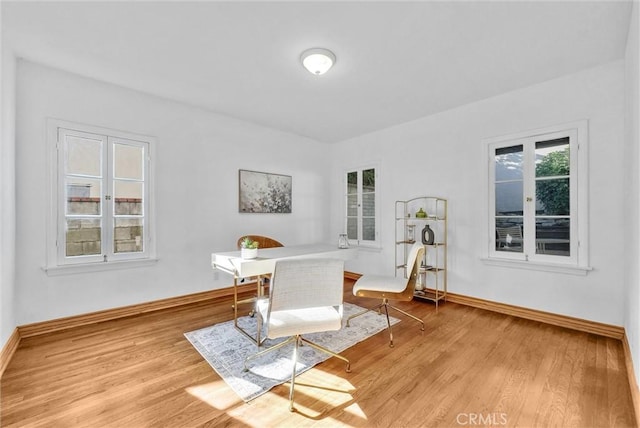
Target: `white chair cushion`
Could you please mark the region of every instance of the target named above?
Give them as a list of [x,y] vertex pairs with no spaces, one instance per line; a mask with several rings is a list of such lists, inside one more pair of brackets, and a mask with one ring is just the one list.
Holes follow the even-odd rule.
[[339,330],[341,327],[341,314],[339,308],[330,306],[328,307],[323,307],[301,309],[274,311],[271,312],[269,322],[268,337],[272,339],[280,337],[291,336],[322,331],[328,331]]
[[344,261],[335,259],[304,259],[281,260],[277,262],[274,269],[269,297],[258,300],[256,307],[259,316],[265,323],[267,330],[267,337],[272,339],[280,337],[292,336],[323,331],[332,331],[339,330],[342,326],[344,270]]
[[364,290],[386,292],[391,292],[395,293],[404,291],[406,288],[408,280],[402,277],[392,277],[377,275],[362,275],[356,282],[353,287],[353,294],[356,295],[359,290]]

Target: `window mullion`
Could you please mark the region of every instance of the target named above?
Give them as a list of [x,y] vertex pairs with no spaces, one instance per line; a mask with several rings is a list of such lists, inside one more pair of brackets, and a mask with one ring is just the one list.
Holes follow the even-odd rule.
[[64,130],[60,129],[58,130],[57,149],[57,180],[58,184],[57,191],[57,231],[58,231],[56,239],[57,251],[57,256],[60,261],[65,260],[66,250],[66,182],[65,147],[65,134]]
[[570,208],[569,212],[570,218],[570,251],[571,257],[577,264],[579,261],[579,245],[578,218],[578,181],[577,177],[578,173],[578,164],[580,147],[578,143],[578,139],[577,130],[573,130],[569,133],[570,143],[570,157],[569,164],[570,170],[569,174],[570,192]]
[[358,173],[358,178],[357,201],[357,209],[358,235],[358,246],[362,243],[364,237],[363,204],[364,176],[363,169],[359,169],[357,173]]
[[535,160],[535,143],[533,139],[528,139],[524,144],[524,164],[523,173],[524,179],[523,184],[524,188],[523,195],[523,248],[526,259],[536,255],[536,250],[535,246],[536,238],[536,226],[535,222],[536,206]]
[[488,218],[489,222],[488,226],[489,230],[488,239],[488,254],[496,254],[496,195],[496,185],[495,162],[497,145],[490,145],[488,151],[487,160],[488,182],[487,180],[488,192]]
[[113,249],[113,236],[114,232],[113,227],[114,223],[113,214],[114,200],[113,169],[113,139],[109,136],[105,145],[105,154],[103,164],[103,183],[104,193],[102,196],[103,204],[102,222],[103,220],[103,233],[102,252],[107,261],[111,260],[114,254]]

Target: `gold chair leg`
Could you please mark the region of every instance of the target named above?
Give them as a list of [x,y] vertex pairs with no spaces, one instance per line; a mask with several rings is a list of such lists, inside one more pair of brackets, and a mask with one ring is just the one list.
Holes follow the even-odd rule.
[[295,382],[297,361],[298,361],[298,349],[302,344],[306,344],[322,352],[324,352],[330,355],[338,358],[346,362],[346,372],[351,373],[350,361],[346,358],[324,347],[314,343],[298,335],[289,338],[282,342],[262,351],[256,353],[245,358],[244,365],[244,371],[248,371],[247,363],[251,360],[259,357],[267,353],[280,348],[292,342],[295,342],[292,359],[292,371],[290,383],[289,404],[289,410],[294,411],[293,403]]
[[300,335],[295,335],[295,342],[292,359],[292,373],[290,382],[289,405],[289,411],[292,412],[294,411],[293,401],[294,393],[296,370],[298,351],[299,344],[301,339]]
[[394,347],[393,340],[393,333],[390,321],[388,308],[391,308],[395,310],[420,323],[421,323],[421,331],[425,330],[424,326],[424,322],[420,319],[407,312],[396,307],[388,303],[388,299],[383,297],[383,301],[378,305],[360,312],[351,316],[347,319],[346,326],[349,327],[350,320],[364,314],[368,312],[377,309],[380,313],[380,309],[384,307],[387,321],[390,340],[389,347]]
[[377,305],[373,307],[360,312],[356,314],[352,315],[348,318],[346,322],[346,326],[349,327],[350,325],[350,320],[357,317],[362,315],[370,311],[377,310],[379,311],[380,309],[384,304],[384,302],[382,303]]
[[294,411],[294,407],[293,403],[296,372],[296,368],[298,357],[298,349],[300,345],[305,344],[314,348],[322,352],[324,352],[334,357],[336,357],[346,362],[347,363],[346,372],[351,373],[350,361],[346,358],[328,349],[306,339],[299,335],[295,336],[295,337],[295,344],[292,359],[292,372],[290,384],[289,405],[289,409],[292,413]]
[[387,306],[411,318],[420,323],[421,323],[421,331],[424,331],[425,329],[423,320],[420,319],[415,316],[400,309],[396,307],[389,304]]
[[393,348],[394,347],[393,340],[393,334],[392,327],[390,321],[388,307],[388,303],[387,299],[384,299],[383,306],[385,310],[385,314],[388,326],[389,336],[390,340],[389,347]]
[[259,357],[269,352],[280,348],[286,345],[292,341],[296,339],[296,338],[297,337],[293,336],[284,341],[270,347],[266,349],[249,356],[246,357],[244,363],[244,371],[248,371],[247,362],[254,359]]
[[324,352],[332,356],[340,359],[346,362],[347,363],[346,370],[347,374],[351,372],[350,364],[350,361],[345,357],[330,350],[322,346],[308,340],[302,337],[300,337],[300,341],[322,352]]

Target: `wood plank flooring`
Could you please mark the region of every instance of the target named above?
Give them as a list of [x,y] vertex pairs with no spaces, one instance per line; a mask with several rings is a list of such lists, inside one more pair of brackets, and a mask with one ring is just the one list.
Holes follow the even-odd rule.
[[[332,358],[300,376],[296,384],[296,412],[288,412],[288,382],[247,404],[240,400],[184,337],[182,333],[231,319],[230,299],[218,299],[23,339],[1,380],[0,427],[302,427],[306,426],[409,427],[503,426],[514,427],[633,427],[635,421],[621,341],[446,302],[436,311],[434,304],[417,301],[397,305],[425,320],[426,331],[422,334],[416,322],[398,315],[402,320],[394,329],[395,348],[389,348],[386,330],[342,353],[352,361],[352,373],[346,373],[342,361]],[[352,281],[345,281],[345,300],[365,307],[378,302],[351,296]]]

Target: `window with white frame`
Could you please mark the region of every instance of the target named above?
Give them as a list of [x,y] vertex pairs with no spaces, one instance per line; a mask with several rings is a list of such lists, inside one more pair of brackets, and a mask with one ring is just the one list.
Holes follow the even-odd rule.
[[546,264],[556,264],[579,267],[587,267],[587,169],[587,122],[583,121],[515,135],[486,140],[488,150],[489,240],[488,252],[489,258]]
[[51,143],[55,148],[52,158],[52,221],[50,221],[49,268],[58,266],[81,265],[149,259],[152,255],[150,221],[150,138],[130,135],[83,125],[50,123],[50,137],[56,140]]
[[377,220],[378,218],[378,192],[376,184],[377,170],[374,166],[346,171],[345,177],[345,204],[346,208],[345,225],[348,238],[351,244],[362,246],[374,246],[378,245],[378,237],[379,233]]

